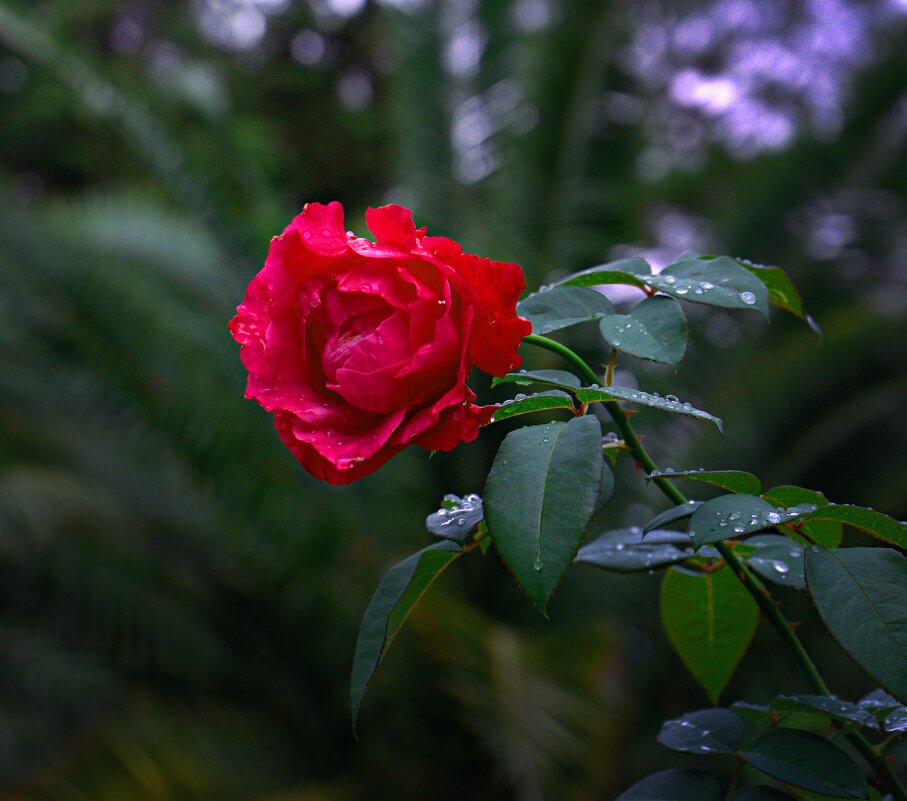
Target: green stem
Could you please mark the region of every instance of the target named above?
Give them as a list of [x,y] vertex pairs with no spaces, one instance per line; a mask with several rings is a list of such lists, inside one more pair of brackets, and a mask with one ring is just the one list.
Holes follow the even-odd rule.
[[553,352],[559,355],[574,365],[584,377],[593,384],[598,383],[600,380],[598,376],[592,369],[582,358],[569,348],[556,341],[543,336],[532,334],[528,334],[522,341],[526,343],[535,345]]
[[[818,669],[770,593],[758,577],[754,575],[725,542],[716,542],[714,546],[753,598],[765,617],[780,635],[813,688],[819,695],[832,696]],[[616,401],[603,403],[627,446],[647,475],[657,471],[657,466],[640,441],[624,411]],[[889,763],[878,753],[860,732],[852,732],[846,736],[879,776],[886,779],[895,797],[901,801],[907,801],[907,792]],[[596,384],[598,377],[589,365],[575,352],[558,342],[538,335],[528,335],[523,341],[549,350],[560,355],[576,367],[584,377]],[[652,480],[675,505],[688,503],[687,497],[668,479],[656,477]]]

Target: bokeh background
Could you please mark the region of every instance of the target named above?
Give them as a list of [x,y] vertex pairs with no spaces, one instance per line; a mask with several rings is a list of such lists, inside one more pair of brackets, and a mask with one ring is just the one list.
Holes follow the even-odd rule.
[[[398,201],[413,208],[419,225],[460,240],[468,250],[523,264],[530,285],[619,256],[642,253],[658,267],[686,248],[742,256],[787,268],[824,331],[822,341],[796,320],[688,306],[692,341],[679,374],[627,358],[620,381],[676,394],[725,418],[726,441],[706,426],[648,411],[635,419],[662,466],[748,468],[773,483],[796,483],[907,518],[907,4],[902,0],[236,0],[1,0],[0,28],[0,799],[60,801],[310,801],[458,799],[608,799],[648,772],[685,763],[653,742],[663,718],[709,705],[658,631],[657,576],[615,577],[578,567],[566,578],[545,622],[520,595],[493,553],[461,561],[435,585],[395,644],[369,696],[355,741],[348,717],[348,679],[358,620],[387,566],[429,542],[423,523],[445,492],[479,491],[503,429],[433,460],[415,449],[352,487],[332,488],[309,479],[281,446],[265,413],[242,397],[245,376],[225,326],[274,236],[307,201],[341,199],[358,233],[366,206]],[[765,701],[778,691],[808,691],[769,630],[761,631],[724,698]],[[841,697],[856,697],[872,687],[827,638],[801,597],[779,593]],[[616,495],[598,527],[641,524],[666,504],[623,462]],[[572,333],[571,344],[594,358],[594,331]],[[534,353],[529,365],[560,366]]]

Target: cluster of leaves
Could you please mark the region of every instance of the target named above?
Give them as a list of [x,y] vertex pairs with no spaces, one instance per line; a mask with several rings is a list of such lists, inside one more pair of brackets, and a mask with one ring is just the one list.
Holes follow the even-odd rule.
[[717,708],[696,711],[665,723],[658,736],[658,742],[670,750],[689,754],[733,758],[735,770],[726,794],[722,793],[719,778],[711,772],[698,769],[679,769],[663,771],[641,780],[619,796],[618,801],[639,801],[656,798],[665,801],[717,801],[723,797],[739,801],[785,801],[793,797],[773,784],[751,784],[735,790],[741,769],[750,765],[763,779],[767,777],[797,794],[817,794],[839,798],[880,798],[878,791],[868,786],[856,761],[830,737],[825,737],[808,728],[793,728],[788,721],[796,713],[814,727],[836,728],[835,733],[862,728],[871,732],[901,733],[907,729],[907,709],[887,694],[877,690],[855,703],[814,695],[779,696],[766,705],[734,704],[731,709]]
[[[520,302],[519,311],[534,323],[529,341],[568,357],[581,375],[559,370],[521,371],[496,380],[497,384],[542,385],[542,391],[501,403],[492,422],[538,412],[566,411],[570,418],[515,429],[504,438],[487,479],[483,496],[448,497],[426,526],[439,540],[393,568],[382,581],[365,614],[355,655],[351,698],[354,721],[369,683],[410,611],[440,573],[461,555],[493,545],[520,587],[543,614],[568,569],[577,562],[620,573],[666,571],[661,584],[661,617],[665,632],[683,662],[715,704],[755,635],[760,610],[774,609],[762,582],[807,591],[831,635],[882,689],[854,705],[826,694],[780,697],[767,706],[741,705],[734,710],[706,710],[666,723],[658,741],[675,751],[730,755],[778,781],[801,790],[837,797],[868,798],[861,767],[830,740],[861,728],[895,738],[907,729],[907,612],[907,526],[873,509],[829,502],[821,492],[786,484],[765,490],[757,476],[738,470],[657,471],[635,435],[624,403],[695,417],[722,427],[722,420],[676,398],[610,384],[618,353],[677,366],[687,346],[687,325],[679,300],[764,313],[774,304],[811,324],[798,295],[783,270],[726,258],[685,254],[655,276],[643,259],[627,259],[574,274]],[[581,547],[588,530],[614,491],[613,462],[627,452],[676,504],[640,528],[608,530]],[[700,771],[670,771],[647,778],[626,792],[621,799],[720,798],[718,778]],[[595,374],[577,355],[542,335],[585,322],[595,322],[612,353],[602,386],[588,382]],[[623,315],[593,286],[626,283],[644,290],[646,298]],[[676,479],[716,487],[724,493],[708,501],[688,500],[673,487]],[[827,722],[830,736],[781,725],[789,712],[801,712]],[[841,547],[845,525],[895,547]],[[734,799],[783,799],[784,792],[754,785],[735,792]],[[586,411],[594,404],[604,404],[619,431],[603,434],[600,418]],[[745,732],[744,717],[760,726],[769,725],[740,749]]]

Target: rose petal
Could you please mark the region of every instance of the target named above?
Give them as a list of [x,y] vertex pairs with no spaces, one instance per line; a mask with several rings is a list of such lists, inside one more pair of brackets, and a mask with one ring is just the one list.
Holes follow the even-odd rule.
[[352,423],[350,427],[338,429],[322,426],[312,426],[300,418],[294,416],[291,431],[296,440],[310,444],[316,451],[330,461],[339,469],[347,469],[373,456],[386,445],[404,417],[405,409],[399,409],[386,416],[358,414],[361,419],[354,419],[354,415],[348,415]]
[[462,349],[458,321],[454,321],[452,314],[446,314],[439,319],[432,339],[413,353],[402,354],[396,362],[382,365],[382,351],[387,343],[403,339],[403,332],[395,332],[394,326],[412,324],[407,318],[399,315],[384,321],[373,336],[361,342],[343,368],[337,370],[335,389],[354,406],[375,413],[386,413],[401,406],[423,405],[455,381],[458,349]]
[[398,309],[407,308],[417,297],[417,288],[410,282],[403,279],[400,273],[402,265],[390,269],[386,262],[370,262],[338,277],[338,286],[341,292],[353,292],[376,295],[386,303]]
[[501,376],[520,366],[521,362],[517,350],[523,338],[531,332],[531,322],[517,316],[514,310],[517,299],[526,286],[521,267],[512,263],[494,261],[469,254],[463,254],[457,263],[457,268],[468,284],[476,292],[476,318],[473,330],[469,358],[472,363],[490,375]]
[[414,415],[395,435],[395,441],[404,442],[410,440],[430,449],[446,451],[455,447],[464,425],[471,426],[467,421],[469,408],[476,396],[466,384],[467,372],[468,368],[463,359],[472,319],[472,309],[468,308],[462,312],[461,324],[466,335],[460,341],[461,352],[455,380],[447,385],[452,387],[433,403]]
[[284,232],[284,239],[292,230],[297,233],[304,249],[319,256],[326,257],[338,257],[349,252],[349,246],[344,227],[344,215],[342,205],[335,200],[326,205],[318,203],[309,203],[304,206],[302,213],[296,216]]
[[531,333],[531,323],[515,314],[515,304],[525,285],[522,269],[517,264],[495,261],[463,252],[459,244],[443,237],[424,237],[421,242],[422,248],[442,270],[447,269],[455,278],[458,288],[474,304],[476,312],[471,345],[468,357],[473,364],[489,374],[499,376],[519,367],[521,363],[517,350],[523,337]]
[[357,463],[347,463],[342,469],[336,466],[308,443],[297,439],[293,433],[293,415],[283,412],[276,412],[274,422],[280,438],[303,467],[315,478],[336,485],[344,485],[349,484],[373,472],[400,452],[404,447],[387,447],[372,456]]
[[380,207],[367,209],[365,217],[368,228],[378,242],[387,242],[404,244],[417,233],[413,220],[412,211],[394,203]]

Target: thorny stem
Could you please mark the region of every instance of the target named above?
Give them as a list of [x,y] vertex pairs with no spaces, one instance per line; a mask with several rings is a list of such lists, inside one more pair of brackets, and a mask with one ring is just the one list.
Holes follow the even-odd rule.
[[569,348],[554,340],[534,334],[530,334],[523,338],[524,342],[538,346],[551,351],[561,356],[571,362],[590,383],[598,383],[599,377],[583,359]]
[[606,366],[604,377],[604,383],[607,387],[613,385],[614,379],[614,372],[618,350],[613,349],[607,365]]
[[[753,598],[765,617],[780,635],[813,688],[820,695],[832,697],[830,690],[789,622],[780,610],[779,605],[758,577],[754,575],[725,542],[716,542],[715,546],[719,553]],[[884,755],[880,755],[860,732],[847,733],[848,739],[879,776],[885,779],[894,795],[900,801],[907,801],[907,792]],[[657,467],[637,436],[630,421],[617,401],[603,403],[627,447],[647,475],[657,471]],[[593,369],[575,352],[558,342],[539,335],[528,335],[523,341],[557,353],[576,367],[582,375],[593,384],[600,380]],[[657,477],[652,480],[669,500],[676,505],[688,504],[688,498],[669,480]]]

